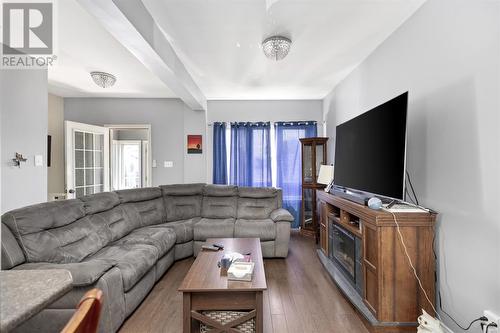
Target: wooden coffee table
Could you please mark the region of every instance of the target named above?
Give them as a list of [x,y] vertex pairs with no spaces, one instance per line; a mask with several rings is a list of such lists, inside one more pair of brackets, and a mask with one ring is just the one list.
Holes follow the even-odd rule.
[[[224,245],[224,249],[216,252],[201,250],[178,290],[183,293],[183,333],[197,332],[201,322],[214,328],[214,332],[240,332],[234,327],[255,317],[256,332],[263,333],[263,291],[267,289],[260,240],[256,238],[215,238],[206,240],[206,244],[220,243]],[[217,264],[225,252],[251,253],[252,260],[255,264],[252,282],[228,281],[227,276],[221,276]],[[224,325],[204,315],[203,311],[241,311],[249,313]]]

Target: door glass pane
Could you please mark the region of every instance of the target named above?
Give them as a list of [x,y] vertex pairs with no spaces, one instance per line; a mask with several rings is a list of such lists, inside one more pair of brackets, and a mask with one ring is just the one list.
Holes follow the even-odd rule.
[[94,186],[87,186],[89,187],[85,187],[85,191],[86,195],[94,194]]
[[95,169],[94,180],[94,184],[98,185],[103,184],[103,175],[104,171],[101,167],[101,169]]
[[303,189],[303,203],[304,209],[303,214],[304,223],[303,227],[306,229],[313,229],[313,211],[314,207],[313,198],[313,191],[316,189],[312,189],[308,188],[309,189]]
[[84,145],[86,150],[93,150],[93,133],[85,133],[85,140]]
[[94,155],[93,151],[85,151],[85,167],[89,168],[90,167],[94,167]]
[[136,188],[141,187],[140,180],[141,182],[141,167],[140,144],[123,144],[123,162],[122,162],[124,181],[124,188]]
[[96,151],[94,154],[94,167],[103,167],[103,152],[101,151]]
[[134,141],[124,141],[116,140],[113,142],[112,155],[112,175],[113,189],[117,190],[134,188],[138,188],[142,187],[143,158],[142,153],[142,144],[140,140]]
[[94,185],[94,169],[88,168],[86,169],[85,170],[85,185]]
[[323,145],[316,145],[316,173],[315,177],[316,181],[319,175],[319,172],[321,164],[323,164],[324,161],[322,160],[324,159],[323,154]]
[[91,194],[102,192],[104,188],[104,134],[97,134],[86,132],[75,131],[75,148],[74,153],[75,157],[74,174],[75,180],[74,178],[75,194],[76,198]]
[[84,186],[85,184],[84,173],[84,169],[75,169],[75,186]]
[[84,187],[80,187],[79,189],[78,186],[75,190],[76,197],[79,198],[84,196],[85,194],[85,192]]
[[103,134],[95,134],[94,137],[94,149],[102,151],[103,150],[103,146],[104,136]]
[[312,160],[312,145],[304,145],[303,148],[304,149],[303,154],[303,167],[304,165],[303,171],[304,183],[312,183],[313,179]]
[[84,168],[84,151],[82,150],[75,150],[75,168]]
[[75,137],[75,149],[83,149],[84,147],[84,133],[79,131],[75,131],[74,133]]

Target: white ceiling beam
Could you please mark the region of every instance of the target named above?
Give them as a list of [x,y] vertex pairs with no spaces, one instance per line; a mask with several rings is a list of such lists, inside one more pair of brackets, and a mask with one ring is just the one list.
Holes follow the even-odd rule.
[[161,80],[187,105],[194,110],[207,110],[207,100],[177,55],[169,42],[144,5],[141,0],[77,0],[83,7],[97,18],[100,23],[130,52],[147,68]]

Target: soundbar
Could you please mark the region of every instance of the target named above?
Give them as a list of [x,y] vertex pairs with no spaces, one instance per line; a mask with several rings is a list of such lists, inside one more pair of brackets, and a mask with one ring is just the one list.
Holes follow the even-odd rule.
[[368,200],[373,196],[370,196],[364,193],[355,191],[340,187],[336,186],[334,186],[330,189],[329,193],[357,203],[362,205],[367,206]]

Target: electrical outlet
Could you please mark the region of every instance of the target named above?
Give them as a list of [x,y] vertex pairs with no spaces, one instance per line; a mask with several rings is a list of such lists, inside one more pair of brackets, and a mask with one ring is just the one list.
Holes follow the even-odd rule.
[[35,155],[34,158],[34,163],[36,167],[40,167],[43,166],[43,156],[41,155]]
[[500,332],[500,315],[496,314],[489,310],[486,310],[483,312],[484,316],[488,318],[488,320],[486,323],[486,324],[491,323],[496,323],[497,327],[493,328],[490,327],[488,331],[488,333]]

